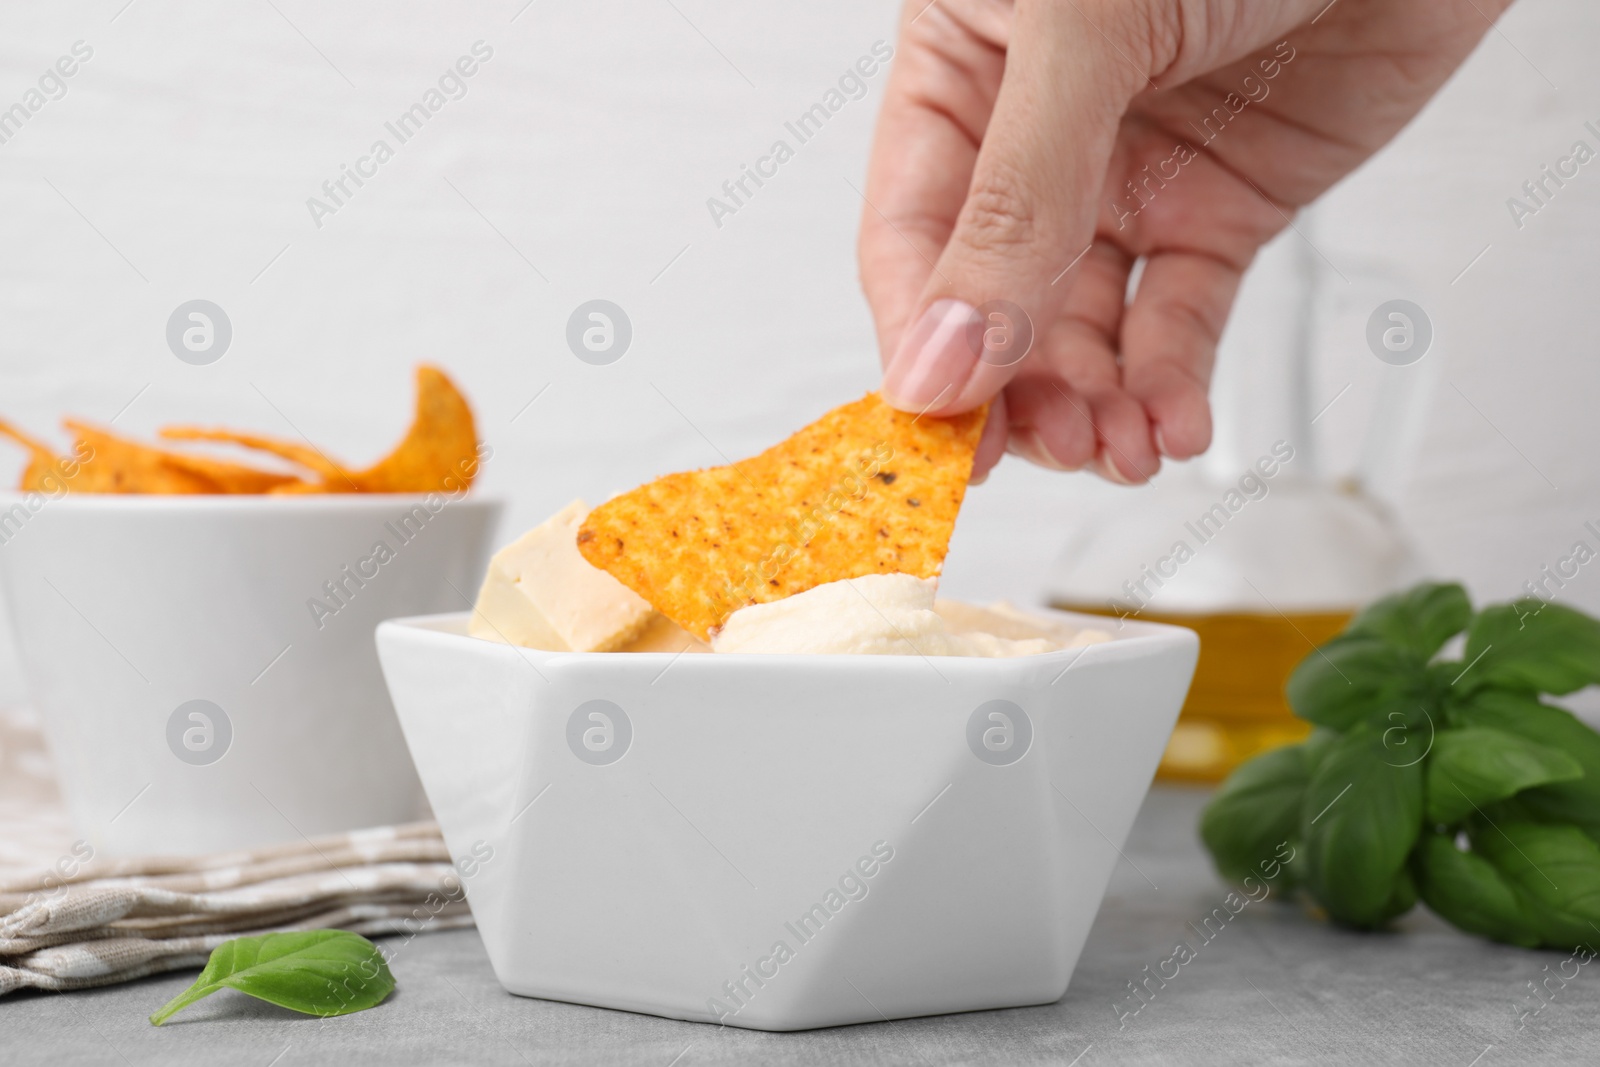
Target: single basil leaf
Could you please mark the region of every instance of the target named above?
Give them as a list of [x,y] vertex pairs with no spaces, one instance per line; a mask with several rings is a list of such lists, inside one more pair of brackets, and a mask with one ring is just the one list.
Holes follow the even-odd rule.
[[1312,776],[1302,806],[1301,838],[1305,842],[1307,886],[1335,920],[1357,927],[1376,928],[1398,913],[1393,910],[1402,868],[1420,832],[1423,803],[1423,775],[1421,761],[1396,766],[1377,729],[1362,728],[1336,741]]
[[1480,808],[1516,794],[1532,786],[1581,778],[1585,770],[1575,759],[1560,750],[1528,740],[1504,730],[1480,726],[1438,731],[1426,769],[1427,817],[1430,824],[1456,824]]
[[1338,732],[1317,726],[1301,745],[1306,762],[1308,775],[1315,772],[1332,746],[1342,736]]
[[1402,865],[1395,877],[1393,890],[1374,926],[1381,926],[1408,912],[1417,904],[1418,892],[1412,873],[1407,865]]
[[1551,947],[1568,948],[1596,937],[1595,927],[1600,925],[1600,845],[1574,826],[1545,824],[1501,818],[1491,823],[1487,818],[1475,824],[1470,833],[1473,849],[1489,861],[1527,904],[1528,917],[1543,943]]
[[1584,771],[1582,777],[1532,788],[1518,794],[1517,801],[1539,821],[1578,823],[1593,836],[1600,836],[1600,734],[1564,709],[1548,705],[1525,693],[1482,688],[1470,694],[1453,709],[1453,717],[1464,724],[1496,728],[1559,751],[1574,759]]
[[1247,877],[1272,878],[1283,871],[1275,860],[1279,849],[1298,836],[1301,803],[1310,773],[1305,745],[1295,744],[1264,753],[1239,766],[1222,785],[1202,813],[1200,833],[1220,874],[1232,882],[1241,882]]
[[1421,897],[1431,910],[1461,930],[1494,940],[1530,948],[1538,946],[1540,939],[1530,924],[1521,899],[1515,890],[1490,863],[1475,854],[1458,849],[1452,835],[1426,834],[1415,853],[1414,865]]
[[1408,694],[1416,684],[1422,665],[1413,654],[1373,637],[1338,637],[1308,655],[1297,667],[1287,683],[1287,696],[1295,714],[1311,722],[1338,731],[1349,730],[1364,722],[1382,721],[1388,710],[1414,703]]
[[1464,655],[1465,673],[1462,680],[1468,687],[1495,686],[1532,693],[1565,694],[1600,682],[1600,621],[1573,609],[1530,598],[1507,604],[1491,606],[1480,612],[1469,627]]
[[370,940],[348,931],[315,930],[278,933],[233,939],[216,947],[193,985],[149,1017],[158,1026],[180,1010],[226,986],[291,1010],[325,1017],[350,1013],[378,1005],[396,985],[382,955]]
[[1344,630],[1345,635],[1376,638],[1407,651],[1425,663],[1453,636],[1466,628],[1473,617],[1468,594],[1460,584],[1422,583],[1408,590],[1380,599],[1359,613]]

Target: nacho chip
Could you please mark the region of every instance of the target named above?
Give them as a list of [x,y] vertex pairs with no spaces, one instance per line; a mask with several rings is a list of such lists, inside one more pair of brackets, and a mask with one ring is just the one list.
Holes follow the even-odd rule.
[[211,480],[202,475],[170,465],[161,450],[134,442],[80,421],[68,419],[63,424],[77,436],[79,455],[84,452],[84,446],[93,451],[91,457],[80,464],[78,473],[68,484],[73,491],[98,493],[209,494],[220,491]]
[[425,365],[417,369],[418,390],[414,420],[405,438],[387,457],[364,471],[349,469],[311,445],[263,435],[186,425],[165,427],[160,435],[169,440],[229,443],[274,455],[307,470],[310,479],[206,456],[158,448],[118,436],[107,429],[70,419],[64,423],[78,438],[72,457],[60,457],[45,443],[0,420],[0,436],[13,439],[30,452],[20,483],[23,490],[57,493],[65,489],[95,493],[254,494],[373,492],[388,493],[460,492],[471,486],[480,463],[472,413],[464,398],[440,369]]
[[474,419],[467,401],[443,372],[427,364],[417,368],[417,399],[414,420],[405,438],[389,455],[368,469],[357,471],[342,464],[310,445],[264,435],[190,426],[165,426],[159,433],[166,439],[224,442],[271,453],[306,468],[319,476],[320,482],[290,481],[269,490],[281,494],[367,492],[390,493],[417,493],[437,491],[457,491],[470,486],[478,466]]
[[183,454],[142,444],[80,421],[68,419],[63,424],[77,435],[79,456],[92,449],[91,456],[80,464],[80,474],[71,480],[71,489],[92,492],[229,494],[258,494],[301,481],[292,475],[265,470],[218,459]]
[[30,450],[30,460],[19,483],[22,490],[55,493],[65,490],[107,493],[262,493],[275,486],[298,481],[292,476],[206,458],[164,451],[116,436],[109,431],[72,419],[63,424],[77,436],[72,459],[57,456],[49,446],[0,419],[0,434],[11,438]]
[[68,468],[49,446],[5,421],[0,419],[0,436],[9,437],[29,451],[30,457],[20,480],[19,488],[24,491],[56,492],[67,477]]
[[319,475],[325,480],[341,481],[349,475],[340,466],[312,446],[269,436],[220,428],[206,428],[184,425],[162,427],[158,434],[164,439],[234,444],[246,448],[263,451],[301,466]]
[[44,457],[47,461],[56,459],[54,452],[48,445],[5,420],[0,419],[0,434],[10,438],[27,449],[36,458]]
[[214,485],[211,492],[230,494],[262,494],[304,484],[303,480],[293,475],[266,470],[212,458],[167,451],[161,451],[163,461],[170,466],[205,479]]
[[40,440],[0,418],[0,437],[9,437],[28,451],[27,466],[22,468],[22,480],[17,487],[25,493],[60,493],[78,474],[78,459],[63,459]]
[[478,469],[477,440],[473,416],[467,401],[443,372],[427,364],[417,367],[417,400],[414,421],[405,438],[389,455],[370,468],[352,476],[362,491],[397,493],[455,491],[469,486]]
[[34,491],[55,494],[64,483],[64,479],[58,481],[60,468],[59,461],[52,457],[45,457],[35,454],[24,469],[18,487],[23,491]]
[[825,583],[875,573],[903,572],[927,579],[939,573],[964,495],[987,408],[946,419],[914,416],[889,407],[876,393],[833,411],[761,455],[730,466],[669,475],[605,502],[590,513],[577,534],[581,553],[702,640],[740,606],[777,600]]

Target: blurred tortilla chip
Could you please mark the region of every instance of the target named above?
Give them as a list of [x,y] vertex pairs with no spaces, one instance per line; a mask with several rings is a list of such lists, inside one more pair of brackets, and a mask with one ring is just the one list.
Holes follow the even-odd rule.
[[404,439],[390,454],[371,467],[358,471],[339,463],[314,446],[265,435],[190,426],[165,426],[159,433],[166,439],[230,443],[269,453],[302,466],[320,477],[320,481],[287,481],[268,490],[282,494],[366,492],[393,493],[457,492],[470,486],[478,468],[476,427],[468,402],[441,369],[423,364],[416,371],[417,395],[414,419]]
[[470,486],[478,468],[478,444],[471,407],[449,378],[435,366],[421,365],[416,372],[417,396],[414,420],[405,438],[389,455],[371,467],[351,476],[363,492],[401,493],[443,491],[455,492]]
[[63,424],[77,435],[79,456],[89,450],[90,456],[79,464],[79,473],[68,482],[73,490],[89,492],[204,494],[258,494],[300,480],[290,475],[205,457],[188,455],[145,445],[83,422],[68,419]]
[[30,456],[19,482],[19,489],[26,492],[40,492],[54,494],[61,492],[79,471],[78,460],[65,460],[57,455],[49,446],[4,420],[0,420],[0,436],[8,437],[20,444],[29,451]]
[[63,424],[76,435],[78,444],[87,447],[91,456],[81,463],[77,474],[68,484],[73,491],[97,493],[205,494],[219,491],[211,481],[201,475],[169,464],[162,450],[137,443],[77,420],[67,419]]
[[95,493],[162,493],[185,494],[262,493],[275,486],[298,481],[292,476],[206,458],[184,455],[147,446],[83,422],[68,419],[63,424],[76,435],[73,458],[58,457],[48,445],[0,420],[0,433],[11,438],[30,450],[30,459],[20,481],[20,489],[54,494],[66,490]]
[[19,487],[26,491],[61,492],[195,494],[392,493],[463,492],[472,485],[480,463],[472,409],[447,376],[437,368],[424,364],[416,370],[417,395],[414,419],[403,441],[387,456],[365,471],[348,468],[312,445],[259,434],[190,425],[166,426],[159,434],[167,440],[230,444],[275,456],[305,470],[308,477],[139,443],[77,419],[63,422],[77,437],[73,457],[60,457],[47,444],[0,420],[0,437],[12,438],[30,453]]
[[[249,449],[265,452],[301,466],[327,480],[339,481],[347,477],[347,473],[333,461],[312,446],[265,435],[219,428],[206,428],[188,425],[162,427],[158,433],[163,439],[233,444]],[[294,481],[291,477],[283,484]]]
[[294,475],[270,471],[211,458],[168,451],[163,451],[162,455],[166,464],[210,481],[215,488],[211,491],[229,494],[263,494],[306,483]]
[[875,573],[906,573],[926,579],[939,574],[967,484],[988,408],[945,419],[911,415],[888,406],[876,393],[836,409],[762,454],[734,465],[669,475],[610,500],[591,511],[577,534],[581,553],[593,564],[606,570],[679,625],[704,640],[738,607],[777,600],[825,583]]

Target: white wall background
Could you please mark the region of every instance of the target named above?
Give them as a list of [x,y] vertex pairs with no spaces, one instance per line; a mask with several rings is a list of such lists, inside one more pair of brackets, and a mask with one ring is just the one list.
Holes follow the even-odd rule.
[[[496,455],[482,485],[512,500],[507,538],[579,494],[595,500],[664,472],[750,453],[876,383],[877,362],[852,255],[860,185],[882,74],[720,229],[704,203],[894,26],[890,2],[711,3],[706,0],[507,0],[449,4],[70,0],[0,7],[0,109],[19,99],[79,39],[95,54],[0,152],[0,412],[41,431],[69,412],[142,434],[167,421],[196,419],[306,435],[354,462],[380,455],[408,421],[411,364],[440,361],[470,393]],[[1428,111],[1393,146],[1301,222],[1312,249],[1285,237],[1272,274],[1254,280],[1224,357],[1225,411],[1246,412],[1283,346],[1283,272],[1314,293],[1315,396],[1340,399],[1316,425],[1327,471],[1350,470],[1379,393],[1402,386],[1366,350],[1362,328],[1373,306],[1398,295],[1424,305],[1439,331],[1433,352],[1409,373],[1425,399],[1416,448],[1392,450],[1400,514],[1436,572],[1467,579],[1478,597],[1508,597],[1600,520],[1595,399],[1600,393],[1595,243],[1600,234],[1600,164],[1591,165],[1519,233],[1504,202],[1600,118],[1600,10],[1580,0],[1522,0]],[[1011,461],[970,498],[947,570],[947,589],[967,597],[1035,600],[1066,536],[1130,497],[1085,475],[1049,475]],[[480,38],[495,52],[452,101],[320,230],[305,203]],[[218,302],[234,322],[233,348],[216,365],[188,367],[165,348],[164,323],[176,304],[198,296]],[[594,296],[620,303],[634,322],[633,349],[608,368],[581,364],[563,342],[569,312]],[[1226,473],[1257,455],[1271,428],[1241,414],[1225,427],[1208,468]],[[1600,611],[1600,563],[1568,586],[1570,602]],[[0,701],[21,697],[14,659],[0,651]]]

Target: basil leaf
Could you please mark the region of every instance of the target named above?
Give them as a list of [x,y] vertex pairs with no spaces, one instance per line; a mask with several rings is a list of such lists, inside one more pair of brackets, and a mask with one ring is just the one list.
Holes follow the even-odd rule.
[[1428,822],[1435,824],[1456,824],[1480,808],[1516,794],[1529,787],[1584,777],[1584,769],[1575,759],[1560,750],[1528,740],[1504,730],[1475,726],[1441,731],[1436,735],[1426,775]]
[[1424,662],[1428,661],[1451,637],[1465,629],[1472,619],[1472,609],[1467,593],[1460,584],[1422,583],[1408,590],[1380,599],[1355,616],[1344,632],[1348,635],[1375,638],[1405,650]]
[[158,1026],[180,1010],[226,986],[291,1010],[325,1017],[350,1013],[378,1005],[396,985],[381,953],[367,938],[342,930],[315,930],[278,933],[233,939],[217,946],[194,984],[151,1016],[149,1021]]
[[1402,865],[1396,876],[1393,890],[1389,899],[1380,913],[1375,925],[1381,926],[1411,910],[1418,900],[1418,892],[1414,879],[1408,866]]
[[1395,766],[1378,730],[1364,728],[1348,734],[1333,744],[1312,776],[1303,801],[1301,833],[1307,858],[1306,879],[1312,893],[1334,919],[1349,925],[1369,928],[1379,926],[1394,916],[1402,868],[1420,833],[1423,802],[1423,774],[1421,761]]
[[1552,947],[1569,948],[1596,937],[1595,926],[1600,926],[1600,845],[1576,827],[1503,819],[1491,823],[1487,818],[1471,829],[1473,849],[1489,861],[1528,904],[1529,919],[1542,942]]
[[[1265,752],[1237,768],[1222,785],[1202,812],[1200,833],[1220,874],[1230,881],[1241,882],[1248,877],[1273,879],[1285,870],[1274,860],[1280,848],[1298,837],[1301,803],[1310,774],[1306,745],[1296,744]],[[1280,887],[1286,889],[1292,885],[1292,879]]]
[[1315,772],[1332,746],[1341,737],[1340,733],[1321,727],[1316,727],[1304,742],[1299,743],[1306,760],[1308,775]]
[[1528,694],[1494,689],[1479,689],[1454,708],[1454,717],[1465,724],[1488,726],[1560,751],[1575,760],[1583,770],[1583,777],[1533,788],[1517,794],[1518,803],[1539,820],[1576,823],[1593,835],[1600,835],[1600,734],[1564,709],[1548,705]]
[[1478,855],[1458,849],[1452,835],[1426,834],[1418,847],[1414,861],[1421,897],[1431,910],[1458,928],[1486,938],[1530,948],[1538,946],[1540,939],[1530,923],[1520,896],[1491,864]]
[[1423,664],[1411,653],[1373,637],[1337,637],[1305,658],[1297,667],[1287,683],[1287,696],[1295,713],[1306,720],[1341,732],[1365,722],[1382,721],[1387,711],[1415,703],[1410,694]]
[[1490,606],[1478,614],[1469,628],[1465,651],[1465,681],[1469,688],[1496,686],[1533,693],[1565,694],[1600,682],[1600,621],[1573,609],[1529,598],[1508,604]]

